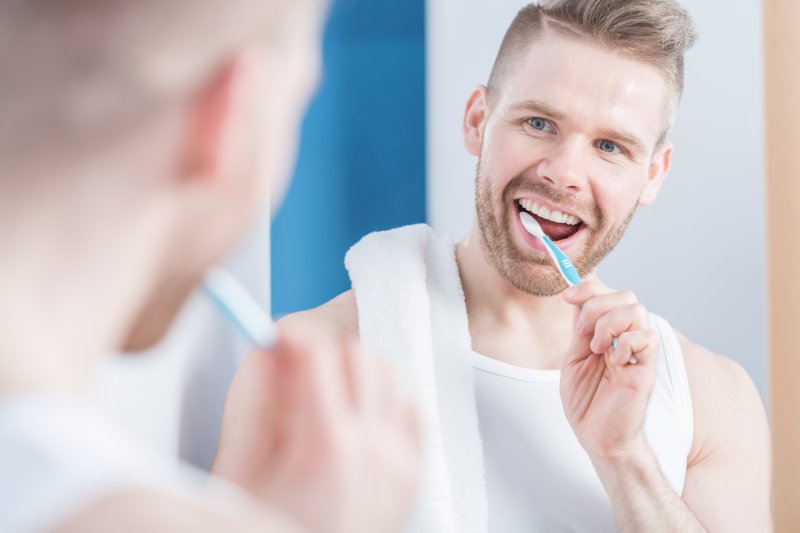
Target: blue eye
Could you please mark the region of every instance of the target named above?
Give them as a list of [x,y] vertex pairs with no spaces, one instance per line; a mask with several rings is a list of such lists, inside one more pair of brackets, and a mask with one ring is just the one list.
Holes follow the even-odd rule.
[[614,143],[608,140],[600,140],[597,145],[600,150],[607,153],[615,153],[620,152],[619,147]]
[[539,117],[535,117],[528,120],[529,125],[533,128],[540,131],[545,131],[551,126],[548,120]]

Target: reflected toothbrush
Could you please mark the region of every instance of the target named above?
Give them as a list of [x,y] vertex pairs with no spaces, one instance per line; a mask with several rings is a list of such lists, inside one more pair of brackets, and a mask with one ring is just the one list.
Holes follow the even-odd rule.
[[274,324],[236,278],[231,273],[224,269],[217,267],[211,269],[206,275],[202,285],[203,291],[221,315],[225,317],[238,333],[252,344],[263,349],[268,349],[276,344],[278,337],[277,330]]
[[[539,239],[544,245],[549,255],[556,266],[558,271],[570,287],[578,284],[582,281],[572,262],[544,232],[541,228],[539,224],[529,213],[522,211],[519,215],[524,228],[531,235]],[[612,338],[612,348],[617,349],[617,338]],[[631,356],[630,361],[631,365],[639,362],[635,356]]]

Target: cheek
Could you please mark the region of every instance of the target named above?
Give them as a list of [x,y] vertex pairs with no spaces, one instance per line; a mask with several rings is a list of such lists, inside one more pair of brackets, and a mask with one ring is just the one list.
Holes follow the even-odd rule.
[[640,173],[628,172],[622,175],[618,173],[608,173],[604,176],[593,178],[592,189],[595,202],[603,213],[608,223],[614,225],[625,219],[638,203],[644,184],[644,179]]
[[491,182],[491,188],[501,193],[507,184],[516,177],[525,173],[529,169],[532,160],[529,151],[522,147],[515,146],[510,143],[494,142],[484,144],[480,160],[482,179]]

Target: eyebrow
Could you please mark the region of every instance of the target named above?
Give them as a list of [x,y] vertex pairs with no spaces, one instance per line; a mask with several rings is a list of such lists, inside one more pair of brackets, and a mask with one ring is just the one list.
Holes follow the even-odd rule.
[[[535,100],[527,100],[514,105],[509,108],[513,111],[525,111],[542,114],[549,117],[559,120],[566,118],[567,114],[543,102]],[[630,146],[633,151],[645,154],[646,150],[645,144],[635,135],[626,131],[614,128],[600,129],[600,136],[612,140],[618,140]]]
[[543,102],[532,100],[527,100],[511,106],[511,111],[528,111],[543,114],[560,120],[566,117],[566,114]]

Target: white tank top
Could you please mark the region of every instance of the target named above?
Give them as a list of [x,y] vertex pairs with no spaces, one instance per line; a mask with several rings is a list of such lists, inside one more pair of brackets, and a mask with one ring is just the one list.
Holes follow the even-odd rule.
[[[610,501],[586,453],[580,445],[563,412],[559,389],[560,371],[527,369],[473,353],[476,402],[484,454],[488,509],[489,533],[571,532],[616,532]],[[683,490],[687,460],[692,441],[693,423],[690,395],[680,346],[669,324],[651,313],[651,326],[661,336],[661,352],[658,359],[656,384],[645,416],[644,429],[647,440],[653,448],[663,474],[678,494]]]

